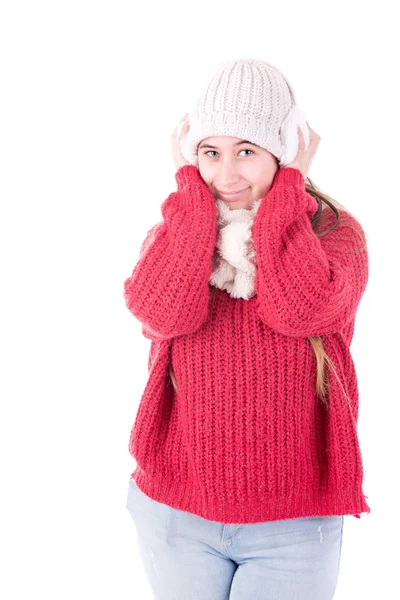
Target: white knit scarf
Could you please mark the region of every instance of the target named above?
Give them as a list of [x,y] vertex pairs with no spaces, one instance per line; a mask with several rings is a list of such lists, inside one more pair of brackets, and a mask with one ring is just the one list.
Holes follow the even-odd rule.
[[232,297],[248,299],[255,295],[254,286],[257,262],[251,231],[254,219],[262,199],[253,202],[250,209],[230,209],[225,202],[220,199],[216,199],[218,236],[213,256],[213,270],[209,281],[213,286],[226,290]]

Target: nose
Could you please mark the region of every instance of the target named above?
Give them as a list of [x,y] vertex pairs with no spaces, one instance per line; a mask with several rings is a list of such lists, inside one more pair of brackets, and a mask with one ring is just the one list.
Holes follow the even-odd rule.
[[218,174],[219,188],[223,190],[228,190],[237,188],[241,178],[238,168],[234,161],[226,160],[221,162]]

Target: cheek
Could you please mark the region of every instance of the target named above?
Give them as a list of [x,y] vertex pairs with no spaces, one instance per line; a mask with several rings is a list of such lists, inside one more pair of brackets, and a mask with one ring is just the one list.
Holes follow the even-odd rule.
[[217,172],[216,168],[211,165],[206,161],[199,159],[198,162],[198,167],[200,174],[205,182],[211,185],[216,176]]
[[268,185],[274,176],[274,170],[273,165],[267,164],[263,161],[254,160],[243,165],[243,174],[248,180],[252,182],[255,187],[264,187]]
[[256,192],[257,197],[264,197],[272,187],[275,175],[275,173],[268,173],[266,176],[265,171],[254,183],[254,188]]
[[259,197],[257,198],[265,197],[268,193],[272,187],[273,182],[271,180],[269,183],[265,183],[261,186],[259,187],[257,196]]
[[211,173],[210,175],[210,170],[199,161],[197,167],[199,171],[200,175],[204,182],[207,187],[212,191],[213,179],[213,177]]

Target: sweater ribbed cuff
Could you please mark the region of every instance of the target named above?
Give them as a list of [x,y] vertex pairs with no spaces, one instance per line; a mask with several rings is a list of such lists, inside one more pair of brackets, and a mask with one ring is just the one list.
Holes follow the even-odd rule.
[[204,183],[200,175],[198,168],[194,165],[190,165],[185,165],[179,168],[175,174],[175,178],[178,186],[178,190],[183,189],[187,185],[191,183]]
[[303,175],[299,169],[290,167],[281,167],[277,172],[275,176],[275,180],[278,185],[292,184],[298,186],[305,191],[305,179]]

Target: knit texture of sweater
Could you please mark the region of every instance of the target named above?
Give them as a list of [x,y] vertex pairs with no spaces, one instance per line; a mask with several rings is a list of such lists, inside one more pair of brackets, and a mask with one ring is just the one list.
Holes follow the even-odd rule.
[[[356,371],[349,348],[353,336],[356,312],[368,281],[368,257],[365,235],[357,219],[340,208],[340,223],[328,234],[318,238],[310,223],[319,206],[317,200],[306,191],[303,175],[297,168],[283,167],[277,171],[271,189],[261,201],[251,231],[257,257],[256,294],[249,299],[232,297],[227,291],[211,285],[212,260],[217,238],[217,212],[215,199],[195,165],[184,165],[175,174],[178,190],[170,194],[161,206],[162,220],[147,233],[131,276],[124,283],[124,299],[129,310],[141,322],[143,335],[151,341],[148,363],[149,375],[129,438],[129,452],[137,463],[132,475],[140,489],[151,499],[214,521],[226,523],[251,523],[301,517],[370,513],[363,491],[363,466],[357,431],[359,401]],[[316,394],[317,362],[309,337],[320,336],[335,370],[327,369],[327,407]],[[321,222],[326,230],[336,220],[332,210],[324,209]],[[176,393],[169,374],[171,363],[177,386]]]

